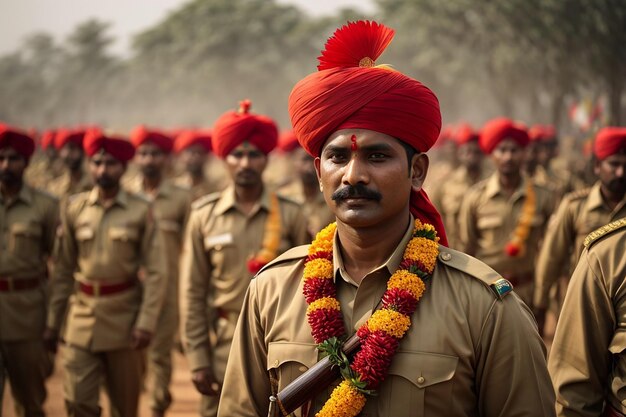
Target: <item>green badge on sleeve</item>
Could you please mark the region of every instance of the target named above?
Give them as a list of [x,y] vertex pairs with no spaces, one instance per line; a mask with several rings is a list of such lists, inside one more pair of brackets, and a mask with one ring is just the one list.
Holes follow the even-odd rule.
[[507,280],[503,278],[501,278],[496,281],[490,285],[492,289],[496,294],[501,299],[513,290],[513,287],[511,283]]

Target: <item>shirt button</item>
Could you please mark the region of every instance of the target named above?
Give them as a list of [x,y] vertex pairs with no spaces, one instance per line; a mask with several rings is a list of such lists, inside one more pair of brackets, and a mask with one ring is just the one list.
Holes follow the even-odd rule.
[[304,372],[307,371],[307,367],[305,366],[300,366],[299,369],[300,372]]
[[425,382],[425,378],[423,376],[419,376],[421,377],[418,377],[417,381],[419,384],[423,384]]
[[279,363],[279,360],[275,360],[274,364],[273,365],[274,367],[278,367]]
[[451,260],[452,256],[450,253],[444,252],[441,254],[441,258],[443,261],[447,261]]

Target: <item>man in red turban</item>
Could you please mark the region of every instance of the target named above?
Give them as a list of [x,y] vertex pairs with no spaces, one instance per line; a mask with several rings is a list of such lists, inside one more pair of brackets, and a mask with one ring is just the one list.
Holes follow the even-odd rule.
[[110,415],[136,417],[142,384],[143,366],[143,351],[153,339],[163,304],[167,275],[166,263],[162,241],[155,229],[151,205],[146,199],[124,190],[119,182],[135,152],[133,146],[127,139],[109,136],[98,129],[88,129],[83,140],[83,147],[89,159],[89,169],[95,184],[91,190],[72,196],[63,208],[62,223],[57,243],[58,251],[51,281],[47,325],[44,338],[49,349],[56,350],[60,330],[65,344],[63,351],[65,402],[68,415],[99,416],[102,411],[99,403],[100,389],[104,380],[111,406]]
[[24,172],[35,149],[34,141],[28,134],[0,122],[0,325],[0,390],[4,387],[5,378],[10,383],[16,417],[44,416],[43,404],[46,398],[45,380],[52,370],[51,360],[43,344],[43,332],[45,327],[47,295],[47,263],[52,255],[58,219],[58,201],[50,195],[31,186],[24,181]]
[[[289,100],[289,111],[295,135],[314,160],[320,188],[337,221],[318,233],[311,245],[294,248],[266,266],[250,283],[234,337],[221,396],[219,416],[287,415],[291,413],[324,416],[395,416],[416,415],[441,416],[554,415],[554,398],[545,362],[544,348],[528,310],[511,292],[510,284],[482,262],[444,246],[445,234],[440,216],[421,188],[429,166],[427,152],[438,137],[441,119],[437,97],[423,84],[387,66],[374,63],[393,37],[394,31],[373,21],[351,22],[334,32],[320,58],[319,70],[295,85]],[[514,349],[534,365],[523,368],[507,360]],[[343,341],[350,338],[351,353],[339,354]],[[320,354],[331,358],[315,367]],[[317,379],[319,368],[328,378]],[[303,389],[297,399],[289,394]],[[310,375],[294,382],[305,371]]]
[[247,287],[252,277],[266,264],[291,247],[302,244],[308,240],[305,220],[298,204],[269,190],[262,177],[268,161],[268,153],[276,147],[278,132],[275,123],[268,117],[250,112],[250,101],[244,99],[238,111],[228,111],[217,120],[212,131],[212,150],[223,161],[232,183],[223,191],[205,196],[194,202],[185,239],[180,272],[182,338],[196,388],[202,395],[200,412],[203,417],[215,417],[226,364],[229,354],[232,336]]
[[54,144],[59,156],[65,167],[65,172],[50,182],[48,190],[58,197],[64,200],[71,195],[91,189],[93,185],[91,179],[84,169],[84,158],[83,141],[86,131],[83,129],[59,129],[56,134],[54,140]]

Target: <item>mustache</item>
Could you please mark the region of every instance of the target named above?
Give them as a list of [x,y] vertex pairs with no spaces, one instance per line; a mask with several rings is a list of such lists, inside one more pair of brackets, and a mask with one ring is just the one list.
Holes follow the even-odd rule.
[[349,185],[337,190],[332,194],[331,199],[335,201],[340,201],[344,200],[348,198],[363,198],[378,201],[382,200],[382,196],[378,191],[372,190],[361,184],[357,184],[355,185]]

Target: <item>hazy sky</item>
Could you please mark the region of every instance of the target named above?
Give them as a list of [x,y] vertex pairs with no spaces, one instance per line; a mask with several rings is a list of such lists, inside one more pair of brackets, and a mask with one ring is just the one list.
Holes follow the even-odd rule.
[[[26,35],[41,31],[50,33],[60,42],[79,23],[93,17],[112,23],[111,34],[117,38],[112,50],[120,55],[129,51],[130,35],[137,33],[163,19],[168,12],[187,2],[187,0],[0,0],[0,14],[3,22],[0,26],[0,55],[17,50]],[[281,3],[291,3],[314,15],[331,14],[340,8],[349,6],[368,12],[374,11],[373,0],[277,0]]]

